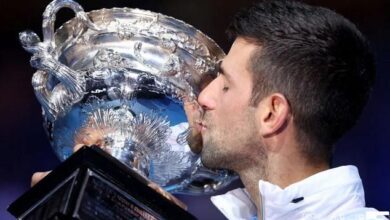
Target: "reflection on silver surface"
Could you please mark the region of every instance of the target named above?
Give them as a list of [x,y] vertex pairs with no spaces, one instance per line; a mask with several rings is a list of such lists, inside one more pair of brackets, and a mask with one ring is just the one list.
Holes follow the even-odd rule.
[[[234,177],[228,170],[208,170],[201,164],[199,156],[191,152],[185,138],[189,129],[182,102],[194,100],[199,92],[198,86],[203,77],[215,74],[215,63],[224,56],[223,51],[209,38],[188,24],[164,15],[144,10],[124,8],[103,9],[85,13],[80,5],[70,0],[55,0],[48,5],[43,15],[43,42],[34,32],[28,31],[20,33],[20,40],[24,48],[32,54],[31,65],[37,70],[32,79],[32,84],[38,100],[42,106],[46,129],[53,147],[60,159],[64,160],[80,145],[97,144],[119,160],[169,191],[192,194],[200,194],[212,192],[230,183]],[[71,8],[77,15],[54,32],[55,14],[63,7]]]

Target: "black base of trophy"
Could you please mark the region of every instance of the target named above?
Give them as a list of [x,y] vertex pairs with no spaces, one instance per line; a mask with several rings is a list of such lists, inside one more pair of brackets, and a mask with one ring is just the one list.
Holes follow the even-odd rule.
[[83,147],[61,164],[46,177],[9,206],[8,211],[18,219],[33,220],[43,220],[47,219],[54,220],[70,219],[75,220],[98,220],[119,219],[123,220],[136,219],[196,219],[195,217],[163,196],[147,185],[148,181],[143,177],[97,147]]

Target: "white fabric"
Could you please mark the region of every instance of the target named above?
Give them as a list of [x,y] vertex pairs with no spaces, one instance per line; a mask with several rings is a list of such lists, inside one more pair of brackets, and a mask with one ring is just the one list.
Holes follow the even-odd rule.
[[[259,191],[263,202],[262,206],[263,214],[265,220],[296,220],[317,220],[321,219],[338,220],[360,219],[364,220],[377,219],[387,219],[380,215],[375,215],[375,209],[365,208],[364,192],[361,180],[356,166],[343,166],[336,168],[327,170],[316,174],[296,183],[292,184],[284,189],[263,180],[259,180]],[[245,189],[236,189],[225,194],[211,197],[213,204],[229,219],[255,219],[257,212],[256,208]],[[300,201],[293,204],[292,200],[302,197],[304,198]]]

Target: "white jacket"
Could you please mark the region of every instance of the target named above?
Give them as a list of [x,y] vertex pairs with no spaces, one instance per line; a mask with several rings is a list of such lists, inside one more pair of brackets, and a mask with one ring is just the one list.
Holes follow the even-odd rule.
[[[388,211],[379,212],[371,208],[365,208],[364,189],[356,166],[343,166],[336,168],[327,170],[313,175],[303,180],[289,186],[284,189],[265,181],[259,180],[259,191],[263,202],[262,207],[264,220],[363,220],[386,219],[383,215],[388,215]],[[211,197],[213,204],[229,219],[256,219],[257,209],[250,199],[249,195],[245,189],[236,189],[225,194]]]

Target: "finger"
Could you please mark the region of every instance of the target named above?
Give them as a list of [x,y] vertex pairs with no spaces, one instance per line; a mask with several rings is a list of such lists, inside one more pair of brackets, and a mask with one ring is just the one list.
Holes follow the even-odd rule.
[[84,146],[87,146],[83,144],[76,144],[73,149],[73,153],[75,153],[76,152]]
[[31,179],[31,187],[32,187],[37,183],[40,181],[52,171],[47,171],[45,172],[38,172],[34,173]]

